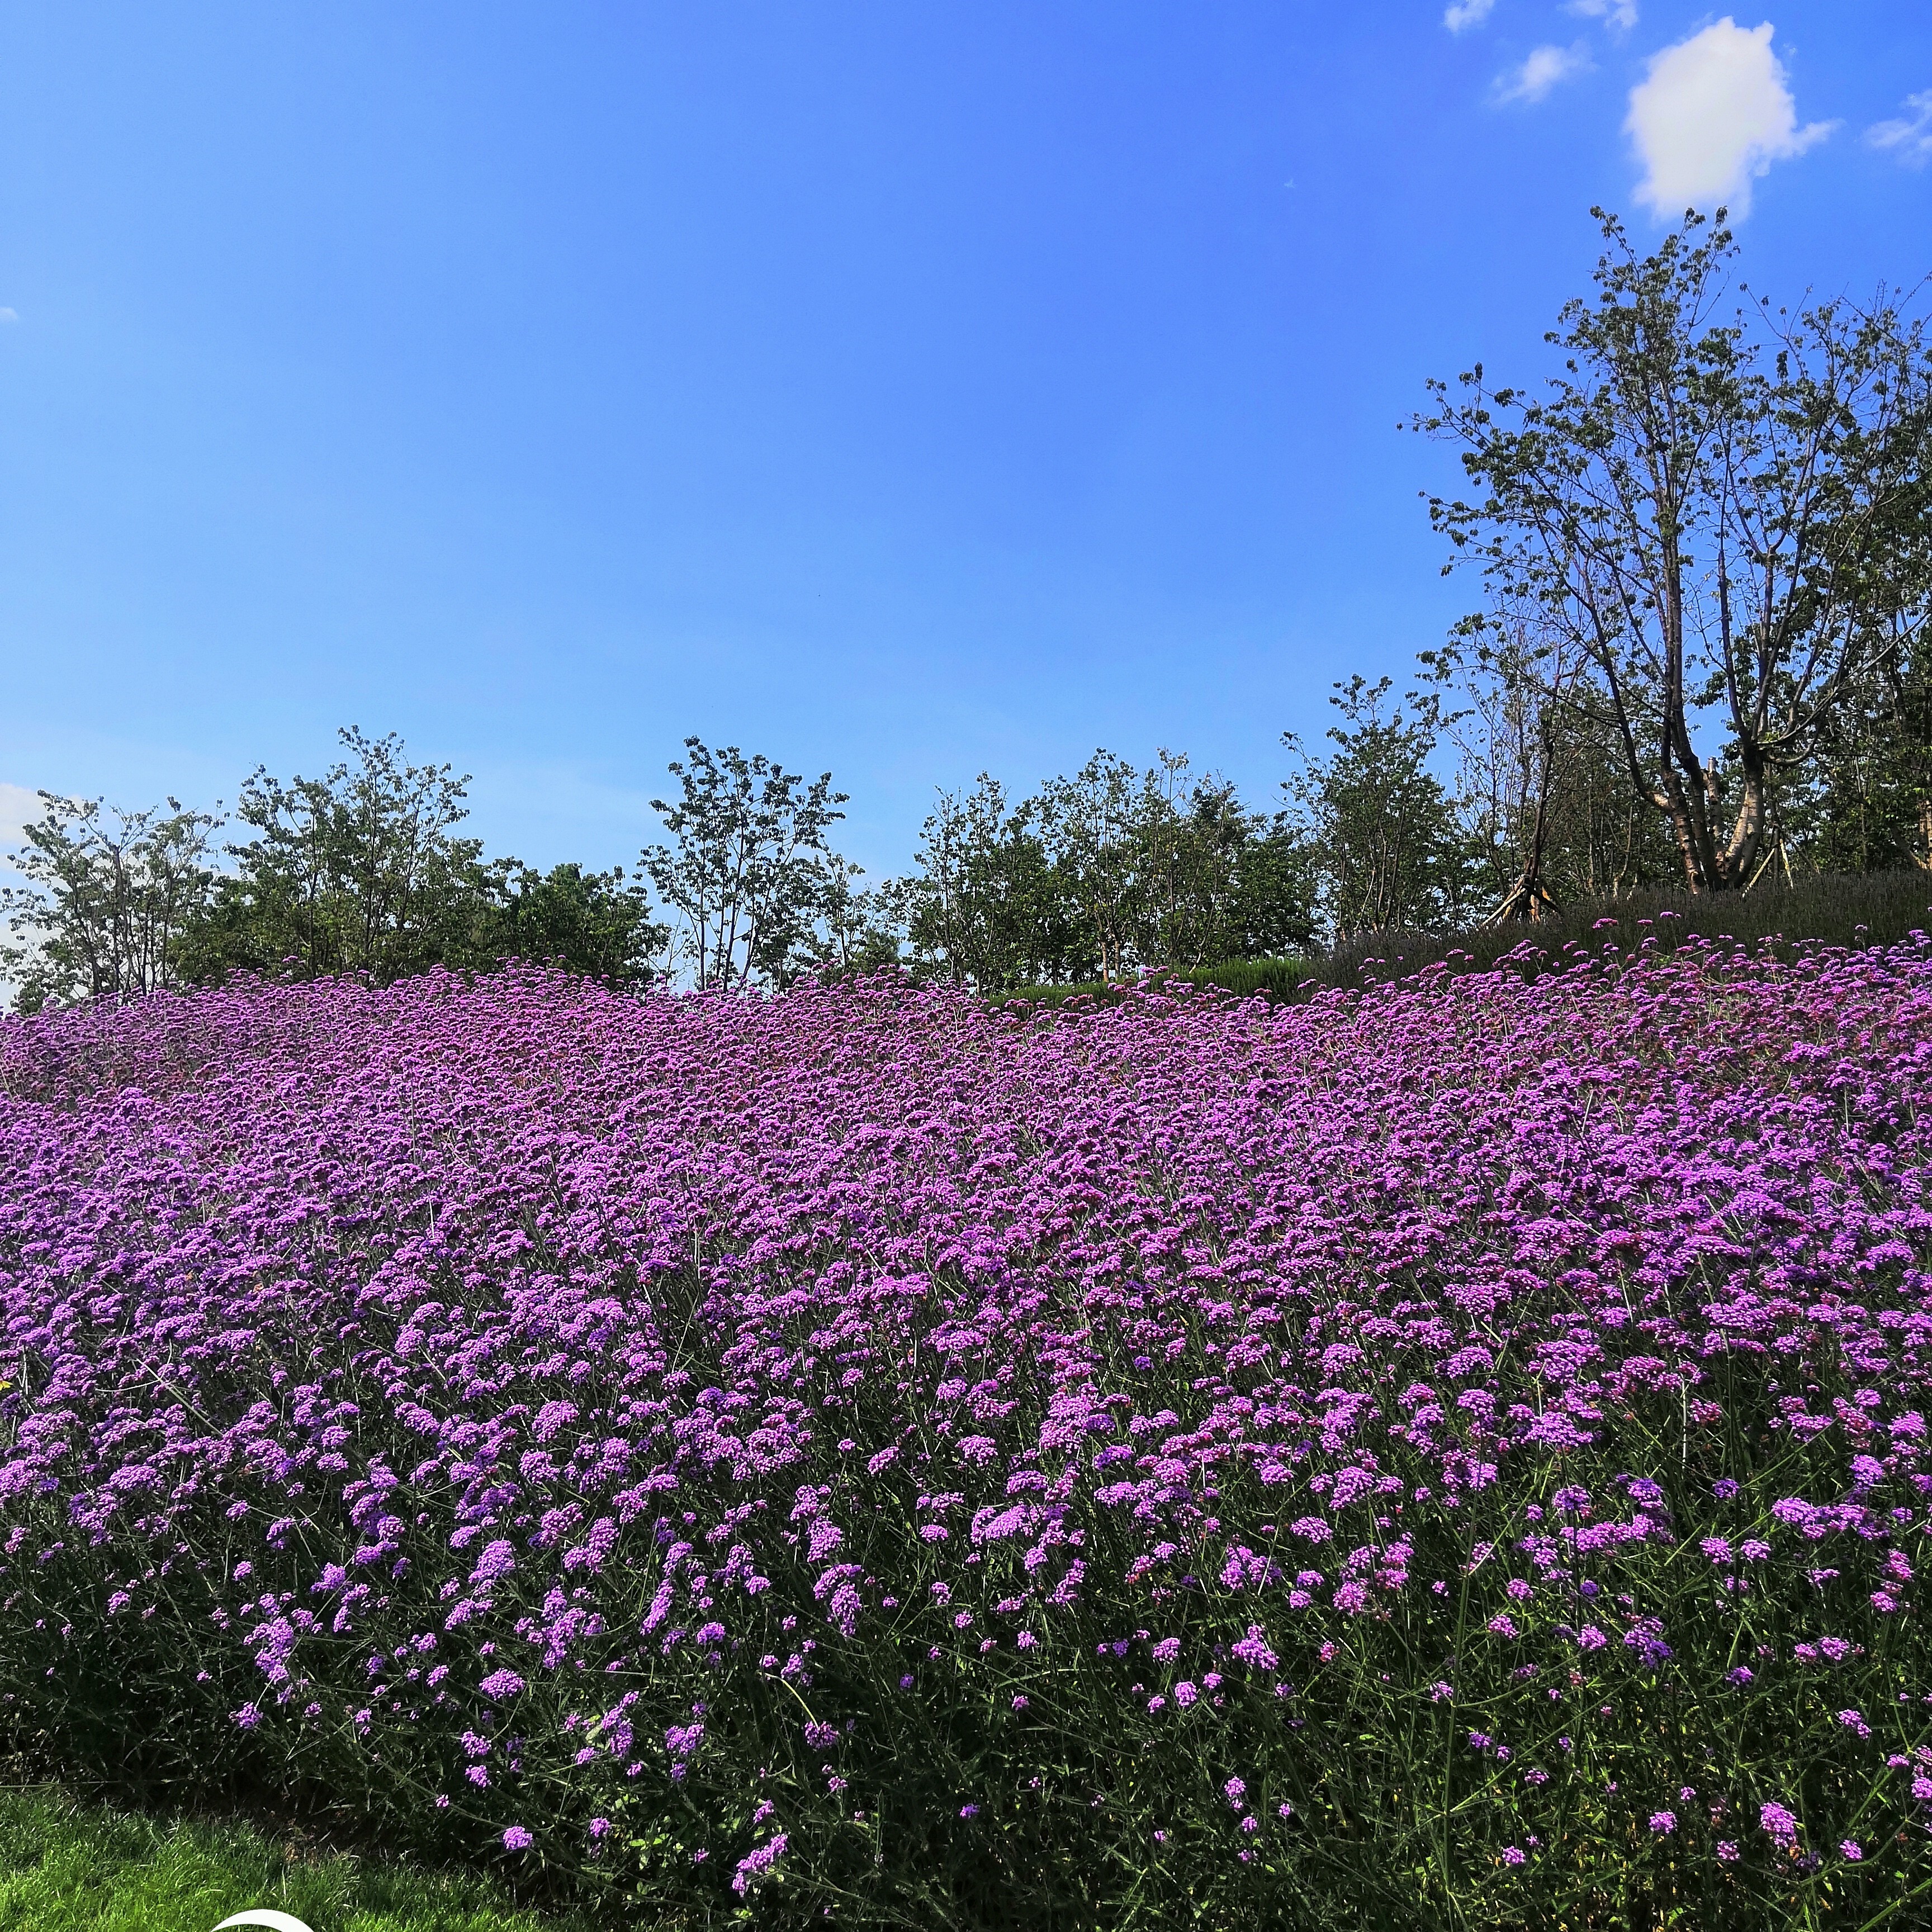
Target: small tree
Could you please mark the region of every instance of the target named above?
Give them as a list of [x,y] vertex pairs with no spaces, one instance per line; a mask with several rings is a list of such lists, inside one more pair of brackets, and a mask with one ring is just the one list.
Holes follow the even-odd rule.
[[1131,764],[1102,748],[1072,778],[1054,778],[1042,786],[1031,811],[1050,865],[1082,928],[1083,939],[1102,979],[1118,979],[1126,974],[1132,956],[1133,930],[1140,911],[1135,902],[1142,885],[1137,835],[1144,824],[1140,775]]
[[1467,706],[1443,719],[1444,728],[1462,754],[1457,800],[1470,840],[1472,886],[1478,902],[1489,904],[1488,923],[1540,920],[1559,910],[1552,847],[1562,782],[1556,751],[1560,726],[1558,697],[1531,671],[1528,644],[1520,634],[1506,640],[1468,679]]
[[1288,813],[1278,813],[1270,819],[1247,814],[1245,835],[1236,854],[1234,895],[1228,907],[1226,926],[1213,954],[1214,962],[1269,958],[1306,952],[1316,944],[1319,867],[1316,853]]
[[1238,888],[1240,854],[1251,828],[1232,784],[1215,774],[1196,778],[1187,755],[1162,748],[1155,766],[1140,774],[1129,842],[1134,887],[1128,902],[1127,950],[1134,964],[1192,968],[1226,957]]
[[681,784],[679,802],[652,801],[674,842],[646,848],[641,862],[661,897],[677,917],[677,943],[700,989],[743,990],[754,984],[782,988],[824,956],[820,924],[836,892],[826,834],[847,795],[833,791],[829,772],[809,783],[759,754],[748,757],[734,746],[715,752],[694,736],[686,740],[688,758],[668,767]]
[[25,829],[26,850],[12,862],[28,884],[0,890],[0,909],[13,938],[0,948],[0,964],[15,983],[14,1006],[21,1012],[83,1000],[128,998],[180,983],[184,938],[207,904],[214,882],[209,850],[219,817],[187,809],[175,800],[145,812],[106,812],[100,800],[71,801],[42,790],[44,815]]
[[1307,946],[1312,938],[1312,886],[1306,850],[1286,823],[1268,824],[1243,807],[1233,784],[1215,774],[1196,778],[1186,755],[1161,750],[1156,765],[1141,775],[1131,841],[1133,872],[1130,943],[1132,964],[1186,969]]
[[941,794],[924,825],[912,872],[894,886],[915,958],[984,992],[1002,991],[1042,980],[1075,977],[1084,961],[1073,910],[1066,902],[1035,822],[1033,801],[1010,808],[1005,788],[983,772],[970,793]]
[[[1826,302],[1792,316],[1762,302],[1718,320],[1733,242],[1694,213],[1652,256],[1639,257],[1616,218],[1597,210],[1607,248],[1596,267],[1597,301],[1568,303],[1549,340],[1562,352],[1562,370],[1540,392],[1488,386],[1480,365],[1461,378],[1457,395],[1433,382],[1434,406],[1414,427],[1459,444],[1477,500],[1430,499],[1432,524],[1480,567],[1504,622],[1528,610],[1567,658],[1586,665],[1636,800],[1668,820],[1688,882],[1697,892],[1742,886],[1759,865],[1774,784],[1812,755],[1835,710],[1873,667],[1896,655],[1925,620],[1932,584],[1932,386],[1922,326],[1882,297],[1869,310]],[[1700,752],[1694,727],[1707,708],[1718,711],[1728,736],[1723,759]],[[1494,614],[1466,620],[1456,646],[1478,656],[1495,646]]]
[[[1333,944],[1365,933],[1438,926],[1456,916],[1462,908],[1464,849],[1448,794],[1427,766],[1436,750],[1439,713],[1432,698],[1414,698],[1414,716],[1388,704],[1391,682],[1386,676],[1372,685],[1358,674],[1330,698],[1343,720],[1326,734],[1336,748],[1320,760],[1303,752],[1304,771],[1286,784],[1316,874],[1319,907]],[[1302,751],[1292,733],[1283,742]]]
[[904,908],[898,883],[890,880],[872,889],[863,886],[864,869],[834,854],[824,863],[819,917],[824,938],[822,956],[824,964],[844,971],[871,972],[898,963],[904,926]]

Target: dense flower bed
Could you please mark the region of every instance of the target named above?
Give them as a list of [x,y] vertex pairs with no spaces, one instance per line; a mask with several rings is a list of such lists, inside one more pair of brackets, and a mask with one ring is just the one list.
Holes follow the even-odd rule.
[[1694,1904],[1712,1925],[1913,1916],[1932,1899],[1932,1674],[1918,1599],[1927,1510],[1932,955],[1923,946],[1776,964],[1718,951],[1422,981],[1297,1006],[1154,991],[1104,1012],[1028,1015],[890,980],[809,989],[780,1000],[622,999],[555,976],[231,989],[0,1029],[0,1713],[14,1742],[104,1774],[241,1786],[332,1806],[388,1837],[728,1915],[910,1924],[1206,1923],[1632,1922]]

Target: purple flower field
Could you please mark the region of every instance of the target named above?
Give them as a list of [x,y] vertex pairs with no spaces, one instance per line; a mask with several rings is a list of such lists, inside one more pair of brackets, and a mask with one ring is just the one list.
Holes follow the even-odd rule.
[[1932,948],[1777,962],[1709,948],[1544,975],[1436,975],[1291,1008],[1181,990],[1046,1016],[887,978],[755,1000],[619,997],[548,974],[230,989],[0,1024],[0,1721],[12,1746],[82,1777],[328,1808],[356,1829],[662,1912],[905,1925],[1246,1924],[1645,1924],[1694,1910],[1709,1924],[1907,1924],[1932,1905],[1932,1674],[1922,1615],[1932,1338]]

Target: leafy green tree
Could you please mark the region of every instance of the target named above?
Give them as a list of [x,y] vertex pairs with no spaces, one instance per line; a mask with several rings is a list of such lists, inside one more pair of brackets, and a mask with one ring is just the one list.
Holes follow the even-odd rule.
[[1190,969],[1236,958],[1306,948],[1312,938],[1312,875],[1307,850],[1285,820],[1268,824],[1244,808],[1232,783],[1215,775],[1196,778],[1186,755],[1162,750],[1156,765],[1139,775],[1126,854],[1131,882],[1127,897],[1129,958],[1132,964]]
[[1774,806],[1774,826],[1785,843],[1786,861],[1805,869],[1844,873],[1932,868],[1932,676],[1923,642],[1868,678],[1834,715],[1810,767],[1782,786]]
[[[1453,394],[1441,382],[1415,428],[1459,445],[1475,500],[1430,499],[1432,522],[1484,574],[1492,608],[1466,620],[1454,647],[1478,657],[1524,616],[1586,671],[1635,800],[1666,820],[1686,878],[1696,892],[1742,887],[1760,865],[1776,788],[1812,758],[1846,697],[1918,634],[1932,602],[1932,374],[1922,324],[1882,296],[1870,309],[1828,301],[1791,315],[1760,300],[1720,319],[1734,246],[1730,231],[1694,214],[1651,255],[1639,256],[1616,218],[1597,210],[1606,246],[1595,270],[1596,299],[1567,304],[1549,340],[1561,352],[1562,370],[1540,391],[1490,386],[1479,364]],[[1720,722],[1724,755],[1700,752],[1696,727],[1707,712]]]
[[1291,733],[1283,742],[1301,754],[1304,769],[1287,784],[1294,818],[1312,856],[1318,914],[1331,944],[1342,943],[1365,933],[1440,927],[1454,922],[1465,909],[1466,848],[1447,790],[1428,766],[1438,746],[1438,710],[1433,698],[1413,698],[1414,715],[1388,704],[1391,681],[1385,676],[1372,685],[1358,674],[1330,697],[1342,720],[1326,734],[1335,749],[1320,758],[1306,753]]
[[446,765],[412,764],[395,734],[373,739],[352,726],[338,734],[346,754],[320,777],[280,780],[259,768],[244,787],[236,816],[254,836],[227,848],[232,869],[218,878],[187,924],[179,946],[184,976],[211,982],[236,970],[314,976],[360,973],[383,983],[434,967],[486,971],[510,957],[556,964],[629,989],[649,983],[669,935],[652,917],[648,893],[617,868],[603,873],[565,863],[544,874],[511,857],[485,862],[480,840],[460,834],[469,782]]
[[1316,944],[1319,866],[1316,853],[1287,813],[1267,818],[1246,814],[1244,835],[1236,852],[1234,890],[1224,928],[1205,963],[1279,958],[1308,952]]
[[512,860],[488,868],[487,900],[476,941],[467,948],[453,948],[447,963],[488,964],[508,957],[556,964],[626,991],[652,984],[670,938],[669,928],[653,919],[649,893],[641,884],[628,881],[622,868],[594,872],[572,862],[557,865],[545,874]]
[[1247,812],[1225,779],[1195,777],[1186,755],[1163,751],[1146,771],[1102,750],[1072,777],[1048,780],[1036,794],[1010,806],[1004,787],[983,773],[970,794],[944,795],[927,822],[913,875],[898,885],[915,956],[986,991],[1006,990],[1032,982],[1118,977],[1140,968],[1188,968],[1306,946],[1312,934],[1312,877],[1304,844],[1285,819],[1268,822]]
[[454,776],[449,766],[410,766],[395,734],[372,739],[352,726],[338,734],[348,754],[320,777],[279,780],[259,767],[243,787],[236,816],[255,836],[228,848],[235,869],[220,880],[212,903],[189,934],[184,950],[194,977],[214,980],[230,970],[292,971],[301,977],[363,973],[383,983],[438,964],[474,964],[490,924],[490,895],[478,841],[455,834],[466,813],[466,779]]
[[214,890],[212,842],[221,820],[168,799],[165,809],[109,812],[100,800],[71,801],[43,790],[44,816],[25,828],[26,849],[12,863],[27,884],[0,890],[0,911],[12,937],[0,947],[0,968],[14,983],[16,1010],[27,1012],[84,1000],[129,998],[182,982],[187,938]]
[[1202,965],[1224,956],[1238,889],[1239,856],[1250,827],[1234,786],[1216,776],[1196,781],[1187,756],[1162,748],[1155,766],[1143,774],[1130,845],[1135,887],[1130,900],[1129,948],[1132,958],[1184,968]]
[[986,992],[1006,991],[1024,984],[1076,977],[1084,958],[1071,908],[1066,903],[1036,826],[1031,802],[1010,808],[1001,782],[982,772],[970,793],[941,794],[925,823],[912,873],[892,886],[916,960]]
[[833,791],[829,772],[808,783],[761,754],[746,755],[734,746],[716,752],[694,736],[686,740],[687,758],[668,767],[681,784],[678,802],[652,801],[674,842],[646,848],[641,861],[659,896],[676,917],[677,944],[699,989],[744,990],[755,985],[782,988],[827,955],[823,921],[850,883],[826,840],[847,795]]

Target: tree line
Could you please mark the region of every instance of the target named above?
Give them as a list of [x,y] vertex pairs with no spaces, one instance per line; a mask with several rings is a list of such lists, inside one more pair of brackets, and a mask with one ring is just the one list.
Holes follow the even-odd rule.
[[178,803],[129,814],[48,795],[0,902],[11,936],[0,954],[20,1009],[216,981],[232,971],[398,976],[434,966],[481,970],[511,958],[554,961],[628,989],[674,979],[706,989],[782,988],[808,971],[903,962],[991,991],[1314,951],[1372,933],[1520,920],[1672,880],[1700,893],[1744,892],[1766,874],[1932,867],[1932,357],[1913,302],[1888,293],[1778,308],[1732,279],[1735,238],[1694,213],[1648,256],[1600,210],[1604,245],[1591,294],[1566,304],[1548,337],[1558,373],[1536,387],[1495,385],[1480,365],[1430,392],[1410,428],[1459,452],[1466,494],[1427,500],[1451,570],[1471,578],[1477,606],[1419,661],[1414,690],[1356,676],[1334,690],[1334,722],[1318,747],[1284,739],[1291,770],[1270,806],[1250,806],[1226,779],[1166,750],[1145,770],[1108,752],[1019,796],[992,776],[937,798],[907,872],[871,886],[832,844],[846,795],[758,754],[687,740],[673,798],[652,800],[664,831],[630,872],[490,859],[464,830],[467,782],[447,765],[412,765],[399,740],[344,730],[340,757],[320,778],[250,777],[230,822]]

